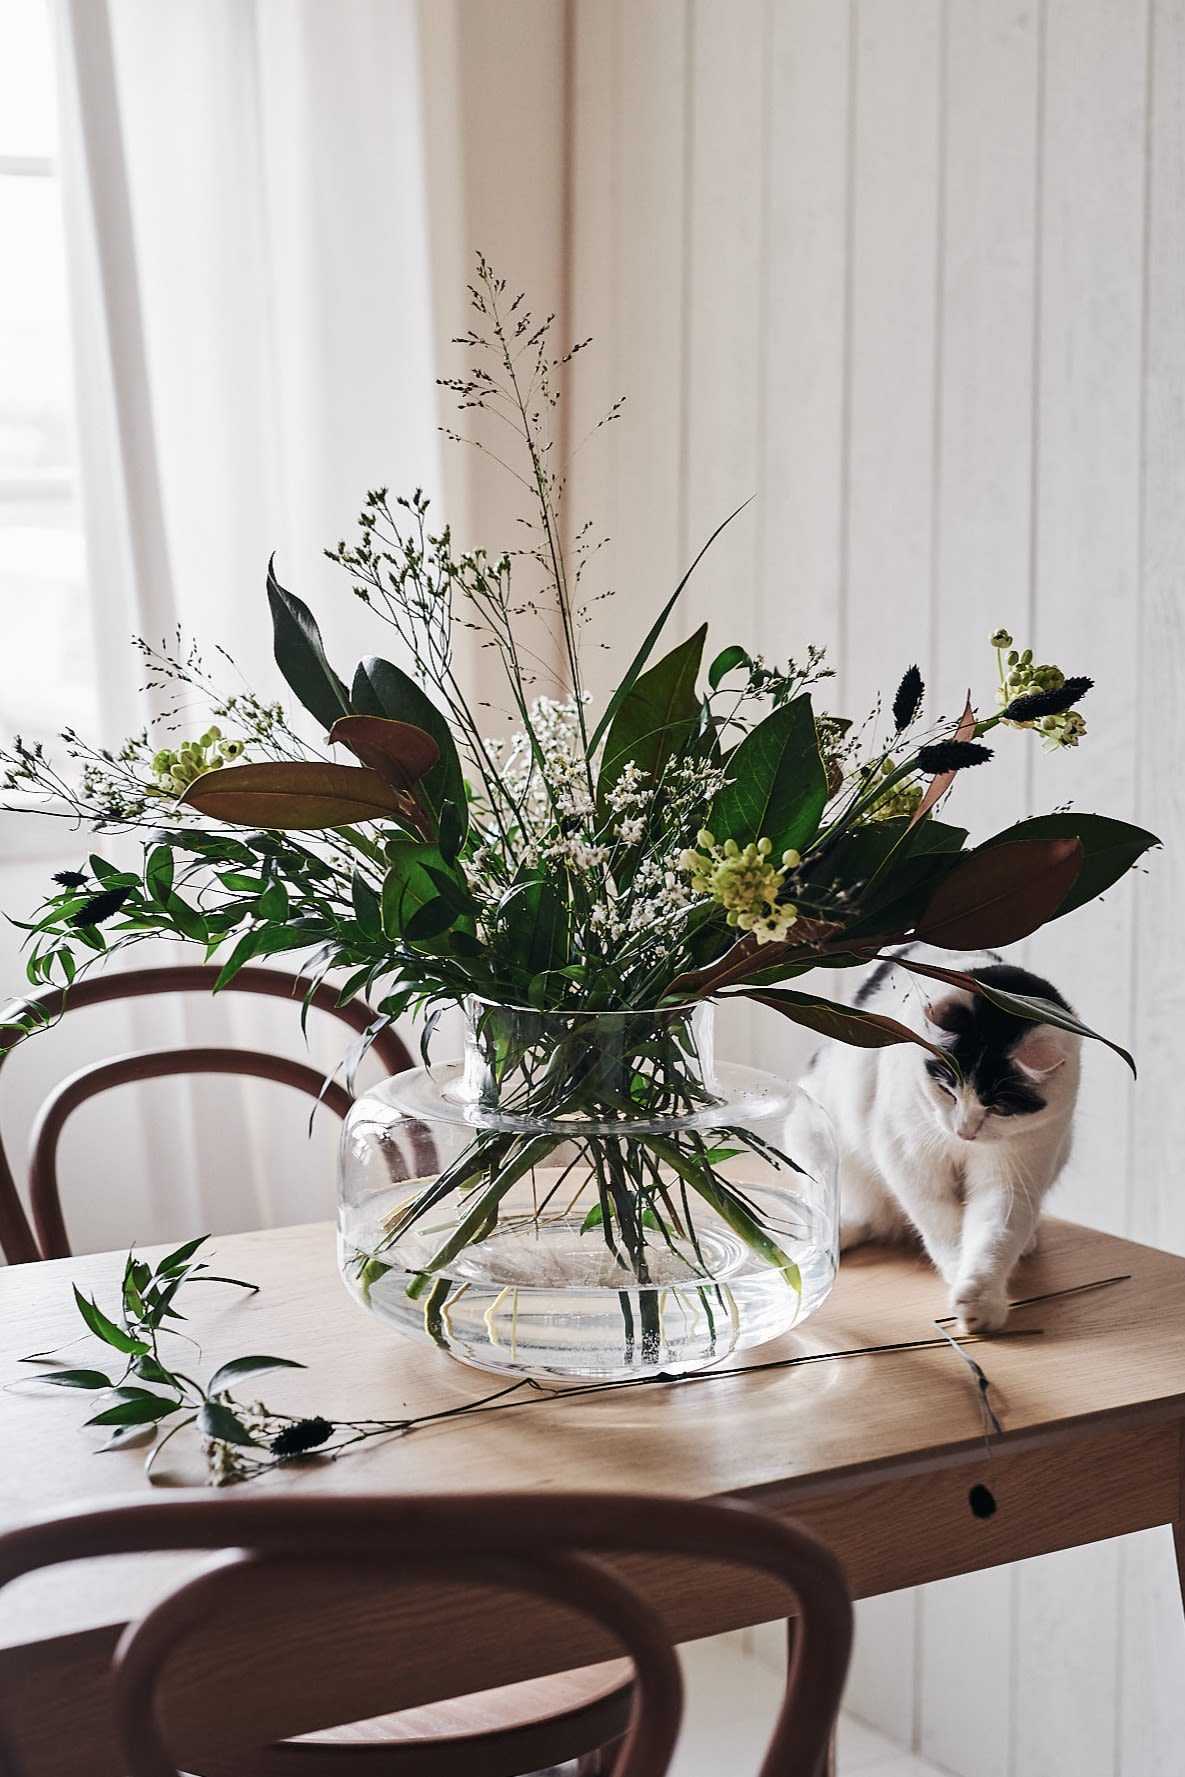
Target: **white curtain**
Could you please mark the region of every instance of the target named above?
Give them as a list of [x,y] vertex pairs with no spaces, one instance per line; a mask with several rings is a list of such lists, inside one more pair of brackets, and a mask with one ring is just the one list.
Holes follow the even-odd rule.
[[[319,610],[331,655],[350,664],[363,652],[384,652],[385,638],[321,550],[350,533],[368,486],[438,486],[435,371],[415,0],[58,0],[63,158],[90,588],[108,741],[137,728],[148,716],[130,636],[195,638],[213,662],[216,644],[229,650],[254,688],[282,695],[272,662],[263,573],[274,549],[280,576]],[[134,1137],[126,1113],[78,1128],[73,1155],[102,1186],[70,1208],[81,1246],[326,1216],[331,1208],[333,1120],[322,1112],[310,1144],[303,1107],[283,1088],[214,1081],[139,1089],[148,1120]],[[136,1010],[132,1034],[139,1047],[205,1039],[292,1050],[300,1040],[295,1008],[240,999]],[[342,1037],[320,1032],[311,1057],[323,1065],[341,1053]],[[110,1053],[118,1021],[108,1022],[92,1046]],[[126,1176],[125,1166],[148,1164],[150,1189]]]

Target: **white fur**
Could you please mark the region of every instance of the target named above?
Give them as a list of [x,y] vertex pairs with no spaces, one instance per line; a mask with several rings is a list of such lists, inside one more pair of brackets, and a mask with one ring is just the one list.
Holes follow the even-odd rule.
[[[915,1231],[950,1289],[952,1309],[966,1332],[999,1330],[1008,1318],[1008,1282],[1018,1259],[1035,1248],[1042,1203],[1069,1157],[1080,1066],[1080,1038],[1050,1026],[1034,1025],[1012,1054],[1047,1102],[1043,1110],[1005,1118],[986,1113],[970,1086],[945,1094],[926,1070],[926,1051],[913,1044],[866,1050],[832,1042],[818,1052],[802,1085],[831,1115],[840,1149],[841,1247],[907,1238]],[[970,996],[897,968],[890,971],[864,1009],[886,1013],[940,1045],[944,1033],[932,1020],[944,1001]],[[917,951],[919,959],[967,969],[1001,959],[989,956],[956,958]]]

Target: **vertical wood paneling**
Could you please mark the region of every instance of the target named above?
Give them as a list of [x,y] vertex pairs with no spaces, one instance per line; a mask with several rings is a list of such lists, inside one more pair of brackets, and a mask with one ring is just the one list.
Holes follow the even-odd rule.
[[850,362],[844,632],[841,687],[846,708],[861,713],[883,692],[891,698],[899,673],[917,654],[926,673],[931,618],[937,253],[939,201],[941,10],[938,0],[861,0],[855,11],[852,213],[850,228]]
[[[776,658],[816,640],[837,645],[841,678],[824,696],[858,714],[916,657],[931,685],[931,713],[950,711],[968,686],[989,705],[994,665],[985,639],[997,623],[1100,685],[1085,708],[1092,733],[1078,753],[1043,756],[1031,735],[997,734],[998,765],[961,785],[949,816],[982,833],[1034,805],[1112,809],[1169,834],[1185,834],[1185,798],[1162,735],[1179,730],[1185,610],[1179,587],[1185,478],[1185,0],[1152,0],[1153,42],[1142,0],[755,0],[723,8],[706,0],[576,0],[571,320],[608,350],[597,409],[625,391],[626,416],[574,466],[587,510],[615,533],[606,576],[623,589],[605,627],[618,650],[716,520],[749,492],[760,496],[693,582],[682,630],[703,618]],[[1185,1645],[1166,1537],[1152,1534],[862,1605],[849,1706],[961,1777],[1166,1777],[1178,1768],[1185,1716],[1172,1688]],[[1099,1028],[1136,1043],[1144,1077],[1136,1099],[1112,1056],[1090,1051],[1077,1156],[1056,1204],[1064,1213],[1185,1248],[1176,1156],[1185,1141],[1178,1077],[1183,988],[1168,965],[1185,884],[1172,851],[1097,908],[1040,935],[1027,950]],[[795,1048],[776,1026],[725,1035],[784,1064]]]
[[[759,492],[761,481],[760,445],[764,399],[762,280],[768,8],[764,0],[738,0],[726,7],[693,0],[690,9],[690,109],[688,221],[685,302],[686,353],[685,472],[682,523],[684,555],[688,560],[730,511]],[[758,553],[758,513],[752,506],[723,535],[693,577],[683,603],[682,628],[685,634],[709,618],[718,632],[721,611],[728,611],[730,633],[753,645]]]
[[[1036,647],[1065,665],[1088,654],[1099,681],[1087,717],[1099,735],[1073,755],[1039,755],[1034,762],[1035,802],[1131,810],[1135,803],[1137,628],[1130,618],[1138,590],[1147,37],[1146,6],[1126,0],[1049,0],[1046,20],[1035,555]],[[1118,1549],[1112,1545],[1051,1557],[1018,1570],[1015,1645],[1015,1777],[1049,1777],[1071,1768],[1082,1777],[1111,1777],[1117,1741]],[[1033,955],[1091,1022],[1121,1039],[1130,1032],[1133,890],[1130,884],[1034,941]],[[1127,1149],[1132,1087],[1096,1048],[1086,1057],[1078,1123],[1078,1153],[1057,1200],[1060,1208],[1098,1226],[1121,1228],[1125,1220]]]
[[[937,0],[856,0],[850,69],[851,153],[847,319],[847,424],[839,694],[841,707],[859,717],[880,695],[891,699],[899,674],[914,658],[930,678],[938,245],[939,229],[942,14]],[[855,1709],[895,1738],[913,1739],[917,1674],[918,1598],[912,1592],[876,1601],[862,1610],[851,1692]]]
[[[760,491],[762,419],[766,392],[763,371],[763,279],[769,5],[766,0],[736,0],[725,8],[706,0],[690,0],[689,19],[688,220],[685,291],[685,389],[682,537],[684,559],[689,561],[724,517]],[[678,629],[684,634],[710,619],[710,645],[722,646],[726,638],[757,649],[756,590],[758,579],[759,508],[754,502],[729,526],[697,569],[682,602]],[[738,1003],[722,1010],[721,1040],[746,1061],[754,1059],[759,1043],[756,1009]]]
[[[1039,35],[1037,5],[1001,8],[994,0],[950,0],[947,10],[937,452],[935,462],[934,691],[930,710],[950,713],[967,687],[981,708],[991,708],[994,660],[986,639],[1002,621],[1023,629],[1028,605],[1032,487],[1033,345],[1037,214]],[[918,1712],[921,1752],[964,1777],[1009,1777],[1013,1573],[998,1569],[955,1579],[922,1591]],[[999,766],[959,779],[946,816],[980,837],[1015,820],[1031,736],[998,734]]]
[[[839,597],[843,563],[846,257],[849,181],[851,10],[846,0],[780,0],[772,6],[768,61],[763,287],[764,326],[757,548],[755,635],[758,649],[772,661],[801,660],[811,643],[825,647],[835,664],[841,627]],[[807,1065],[816,1041],[773,1013],[757,1012],[754,1027],[756,1059],[797,1074]],[[828,681],[819,693],[821,707],[835,707],[835,687]]]
[[1158,737],[1180,732],[1185,713],[1182,664],[1185,659],[1185,608],[1182,537],[1185,508],[1185,193],[1185,0],[1155,0],[1150,44],[1149,153],[1143,461],[1142,583],[1139,610],[1139,745],[1136,818],[1165,839],[1166,849],[1152,858],[1147,878],[1140,882],[1135,959],[1136,1009],[1134,1033],[1142,1079],[1133,1110],[1129,1232],[1185,1253],[1185,1196],[1174,1183],[1185,1147],[1185,1096],[1179,1089],[1185,1010],[1185,977],[1179,967],[1165,966],[1179,950],[1178,925],[1185,898],[1185,785],[1171,749]]
[[[641,7],[624,0],[577,0],[574,8],[569,323],[573,339],[592,337],[592,347],[577,358],[570,378],[568,534],[591,519],[594,540],[608,539],[587,570],[585,592],[591,599],[612,591],[613,599],[592,605],[585,635],[586,680],[596,696],[606,695],[620,669],[618,651],[641,638],[648,615],[684,569],[680,492],[683,416],[687,12],[682,0],[653,0]],[[597,431],[598,424],[624,394],[620,417]],[[602,644],[613,637],[612,655]]]
[[[1036,646],[1041,656],[1098,677],[1086,716],[1093,734],[1075,753],[1033,751],[1036,805],[1132,810],[1136,802],[1137,626],[1131,619],[1138,588],[1145,157],[1146,7],[1143,0],[1049,0],[1047,17],[1036,498]],[[1034,956],[1094,1026],[1123,1041],[1131,1029],[1131,953],[1139,883],[1127,883],[1101,902],[1040,933]],[[1094,1045],[1085,1058],[1076,1156],[1058,1199],[1061,1209],[1097,1226],[1120,1230],[1125,1220],[1127,1143],[1134,1088],[1109,1053]]]
[[773,660],[802,656],[805,642],[817,643],[835,654],[840,631],[838,593],[842,569],[846,264],[851,28],[850,7],[842,0],[784,0],[773,8],[769,58],[769,106],[764,306],[766,321],[762,375],[765,382],[758,545],[758,613],[761,649]]
[[[1141,1068],[1141,1084],[1133,1107],[1128,1230],[1136,1237],[1185,1252],[1185,1202],[1177,1182],[1185,1135],[1185,1097],[1180,1090],[1182,1032],[1185,1028],[1185,979],[1170,958],[1179,953],[1178,926],[1185,893],[1185,784],[1159,734],[1179,732],[1185,711],[1181,677],[1185,654],[1185,599],[1182,595],[1182,527],[1185,510],[1185,321],[1181,293],[1185,253],[1185,2],[1154,0],[1149,26],[1148,163],[1143,401],[1143,493],[1139,627],[1140,738],[1136,817],[1168,841],[1141,883],[1135,947],[1135,1046]],[[1177,1777],[1185,1741],[1185,1628],[1171,1540],[1166,1530],[1128,1539],[1122,1549],[1117,1777]]]
[[[968,687],[980,708],[993,708],[995,660],[986,640],[1002,622],[1021,634],[1027,625],[1032,503],[1035,291],[1039,148],[1039,1],[1001,8],[994,0],[949,0],[945,95],[938,440],[935,462],[934,698],[931,712],[951,713]],[[947,803],[948,816],[976,836],[996,831],[1018,817],[1018,786],[1033,746],[1030,735],[996,731],[997,767],[967,774]]]

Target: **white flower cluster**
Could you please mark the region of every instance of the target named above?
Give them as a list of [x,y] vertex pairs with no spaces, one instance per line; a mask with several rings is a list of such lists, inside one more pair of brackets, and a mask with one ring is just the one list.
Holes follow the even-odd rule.
[[507,809],[518,832],[517,862],[535,865],[545,856],[562,857],[579,869],[595,868],[599,861],[587,835],[595,816],[580,721],[580,705],[573,696],[563,701],[542,697],[533,701],[529,714],[535,742],[522,730],[506,741],[488,740],[484,744],[497,770]]

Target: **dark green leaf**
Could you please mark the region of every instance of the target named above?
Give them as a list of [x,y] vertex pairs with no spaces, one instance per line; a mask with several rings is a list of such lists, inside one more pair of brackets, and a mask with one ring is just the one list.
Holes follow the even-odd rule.
[[1102,1042],[1124,1060],[1135,1076],[1136,1068],[1132,1056],[1126,1049],[1086,1026],[1068,1009],[1038,996],[1029,996],[1006,992],[995,986],[983,983],[967,972],[923,963],[906,954],[892,956],[893,961],[913,973],[944,982],[969,992],[980,994],[1007,1012],[1034,1022],[1045,1023],[1083,1037]]
[[206,1392],[211,1395],[220,1394],[249,1379],[268,1372],[286,1368],[305,1368],[304,1364],[291,1360],[268,1356],[248,1356],[229,1361],[220,1367],[209,1380]]
[[450,799],[445,799],[440,807],[438,822],[438,841],[442,855],[447,863],[454,864],[464,843],[465,830],[461,815],[455,803]]
[[153,900],[162,906],[167,905],[173,884],[174,862],[171,850],[167,845],[155,846],[149,855],[145,869],[145,884]]
[[425,942],[441,935],[454,924],[458,916],[442,895],[433,900],[420,906],[407,921],[403,929],[403,937],[410,942]]
[[255,910],[256,918],[274,923],[283,923],[289,916],[289,902],[288,895],[283,883],[277,879],[273,879],[258,899]]
[[78,1309],[88,1328],[107,1345],[126,1354],[140,1356],[150,1349],[143,1340],[131,1336],[108,1318],[92,1299],[85,1298],[75,1283],[74,1296]]
[[745,737],[726,763],[729,781],[717,796],[706,824],[720,844],[731,837],[741,846],[764,837],[771,840],[776,863],[786,849],[801,850],[816,831],[827,797],[826,773],[819,752],[815,721],[809,696],[803,695],[771,713]]
[[720,652],[711,663],[708,674],[709,684],[713,690],[717,689],[722,680],[731,672],[738,667],[749,663],[750,658],[746,649],[734,645]]
[[259,929],[253,929],[246,932],[239,938],[216,978],[212,991],[216,993],[229,984],[246,964],[259,954],[265,940],[265,933]]
[[64,1369],[45,1373],[38,1376],[37,1380],[66,1388],[88,1390],[96,1390],[111,1387],[111,1381],[104,1373],[90,1369]]
[[667,601],[642,643],[612,697],[589,743],[590,757],[609,730],[618,712],[644,668],[678,600],[699,563],[716,539],[750,501],[746,500],[717,526],[701,549]]
[[298,598],[283,588],[274,576],[274,556],[268,567],[267,590],[273,623],[275,660],[285,680],[301,704],[328,731],[339,716],[350,713],[350,704],[345,686],[329,665],[317,624],[309,608]]
[[123,1398],[86,1421],[87,1425],[108,1426],[129,1426],[153,1423],[168,1416],[177,1410],[180,1403],[176,1397],[169,1398],[147,1391],[120,1390]]
[[701,708],[696,686],[707,629],[705,623],[687,640],[679,644],[637,679],[621,705],[606,738],[597,791],[604,818],[606,798],[629,762],[635,764],[648,784],[656,784],[669,760],[680,753],[697,728]]
[[135,1361],[133,1366],[134,1372],[142,1381],[150,1382],[160,1386],[176,1389],[177,1385],[174,1378],[155,1357],[149,1354]]
[[390,844],[386,850],[389,861],[381,896],[382,928],[388,936],[397,938],[403,935],[407,925],[419,909],[439,898],[439,893],[428,871],[428,865],[443,870],[444,861],[437,846],[409,839]]
[[205,1401],[198,1414],[198,1427],[207,1437],[223,1442],[246,1447],[258,1447],[258,1440],[251,1435],[242,1421],[231,1408],[219,1402]]
[[356,867],[351,878],[351,894],[354,911],[360,927],[367,936],[379,936],[382,931],[382,921],[379,897]]
[[210,1237],[204,1234],[188,1241],[168,1254],[156,1266],[157,1276],[170,1275],[188,1262],[198,1250]]
[[203,915],[186,903],[175,891],[170,893],[167,903],[167,914],[172,926],[185,937],[203,943],[209,934]]

